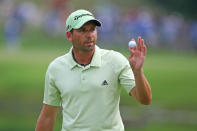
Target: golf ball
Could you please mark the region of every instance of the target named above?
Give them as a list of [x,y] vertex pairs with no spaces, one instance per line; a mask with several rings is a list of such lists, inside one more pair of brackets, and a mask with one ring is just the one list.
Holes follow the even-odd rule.
[[129,41],[128,45],[130,48],[134,48],[136,46],[136,42],[132,40],[130,41]]

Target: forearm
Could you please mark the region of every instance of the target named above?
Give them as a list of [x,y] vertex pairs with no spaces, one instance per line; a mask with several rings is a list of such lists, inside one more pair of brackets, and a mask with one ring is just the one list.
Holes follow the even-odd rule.
[[48,118],[43,116],[40,116],[37,123],[36,130],[37,131],[53,131],[53,130],[55,123],[55,119]]
[[136,84],[136,88],[135,95],[136,99],[142,104],[146,104],[145,105],[151,104],[150,103],[152,99],[152,95],[150,86],[143,72],[143,70],[139,70],[141,71],[134,72],[135,80]]
[[58,113],[59,107],[52,106],[44,104],[43,108],[42,109],[41,113],[38,119],[38,121],[36,127],[36,131],[53,131],[54,126],[56,121],[56,117]]

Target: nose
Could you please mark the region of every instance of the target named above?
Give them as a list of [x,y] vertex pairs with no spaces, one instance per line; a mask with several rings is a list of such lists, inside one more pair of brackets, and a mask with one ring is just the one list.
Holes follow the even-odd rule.
[[92,31],[87,31],[86,33],[86,37],[92,37],[94,34],[94,32]]

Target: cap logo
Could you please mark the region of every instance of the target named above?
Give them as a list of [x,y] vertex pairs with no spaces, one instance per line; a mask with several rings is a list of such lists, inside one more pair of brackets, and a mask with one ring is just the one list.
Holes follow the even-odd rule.
[[90,14],[83,14],[81,15],[76,16],[75,15],[74,20],[78,20],[80,18],[84,16],[94,16]]
[[67,28],[68,31],[70,27],[71,29],[71,25],[68,25]]

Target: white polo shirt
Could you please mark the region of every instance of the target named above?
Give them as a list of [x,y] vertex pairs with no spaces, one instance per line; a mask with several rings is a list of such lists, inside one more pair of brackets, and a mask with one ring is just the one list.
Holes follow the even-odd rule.
[[101,49],[97,46],[95,46],[95,52],[93,56],[92,60],[90,64],[84,67],[76,63],[72,56],[72,49],[66,54],[57,58],[50,64],[46,73],[44,99],[43,103],[48,105],[57,106],[62,106],[63,110],[63,116],[62,131],[124,131],[124,128],[120,114],[119,109],[120,92],[122,87],[126,89],[128,94],[135,85],[134,76],[129,64],[128,60],[121,54],[117,52],[111,50],[107,50]]

